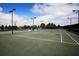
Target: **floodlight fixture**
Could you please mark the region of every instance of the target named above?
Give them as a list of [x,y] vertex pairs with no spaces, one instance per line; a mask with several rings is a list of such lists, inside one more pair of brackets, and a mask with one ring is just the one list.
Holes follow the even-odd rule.
[[79,23],[79,10],[74,10],[72,11],[78,14],[78,25]]

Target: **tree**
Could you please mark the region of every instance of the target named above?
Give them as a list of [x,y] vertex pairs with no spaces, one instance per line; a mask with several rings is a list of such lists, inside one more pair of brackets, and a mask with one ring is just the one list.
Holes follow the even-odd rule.
[[53,27],[54,29],[57,28],[55,24],[53,24]]
[[4,25],[0,25],[2,26],[0,27],[3,32],[4,30]]
[[8,29],[9,30],[13,29],[12,28],[9,24]]
[[40,27],[42,28],[40,29],[45,29],[45,27],[46,27],[44,23],[41,23]]
[[13,26],[13,29],[16,30],[19,28],[17,26]]
[[5,27],[6,32],[8,29],[7,24]]
[[50,29],[51,24],[49,22],[46,26],[47,29]]
[[58,25],[57,27],[60,28],[62,26]]
[[51,29],[56,28],[56,25],[52,23],[48,23],[46,26],[47,29]]

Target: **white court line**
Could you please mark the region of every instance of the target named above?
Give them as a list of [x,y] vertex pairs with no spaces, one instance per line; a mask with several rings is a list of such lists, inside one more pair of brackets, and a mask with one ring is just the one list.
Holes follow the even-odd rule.
[[79,43],[69,34],[65,31],[64,32],[73,40],[75,40],[73,41],[79,45]]
[[61,44],[63,42],[62,37],[62,33],[60,29],[60,34]]
[[[31,37],[27,36],[29,37],[22,35],[16,35],[16,36],[24,38],[27,38],[33,40],[39,40],[52,42],[56,42],[60,43],[60,41],[52,40],[44,39]],[[62,43],[69,44],[77,45],[78,44],[74,43],[64,42]]]

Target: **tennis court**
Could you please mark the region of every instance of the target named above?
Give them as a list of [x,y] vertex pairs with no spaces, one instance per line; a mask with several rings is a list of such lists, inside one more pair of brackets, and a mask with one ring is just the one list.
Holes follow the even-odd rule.
[[66,56],[70,55],[69,56],[77,55],[75,56],[79,55],[79,36],[75,34],[62,29],[55,29],[51,30],[40,30],[33,32],[35,31],[30,31],[30,32],[26,30],[22,31],[14,31],[14,33],[12,36],[10,31],[8,32],[0,32],[0,55],[4,55],[7,56],[5,55],[11,56],[9,55],[13,56],[17,56],[15,55],[20,56],[64,56],[62,55]]

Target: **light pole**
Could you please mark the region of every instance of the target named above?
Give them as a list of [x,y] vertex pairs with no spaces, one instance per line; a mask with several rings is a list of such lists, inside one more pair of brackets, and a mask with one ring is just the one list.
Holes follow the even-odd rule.
[[33,21],[33,27],[32,25],[34,31],[34,19],[37,17],[33,17],[31,18]]
[[79,10],[74,10],[72,11],[78,13],[78,25],[79,23]]
[[71,31],[72,20],[69,16],[68,18],[70,22],[70,29]]
[[33,17],[31,18],[33,21],[33,27],[34,25],[34,19],[37,17]]
[[12,31],[11,29],[13,35],[13,12],[17,9],[13,9],[8,12],[12,14],[11,17],[11,23],[12,29],[11,27]]
[[68,18],[70,22],[70,26],[72,23],[72,21],[70,17],[68,17]]
[[16,25],[16,20],[14,23],[15,27]]

